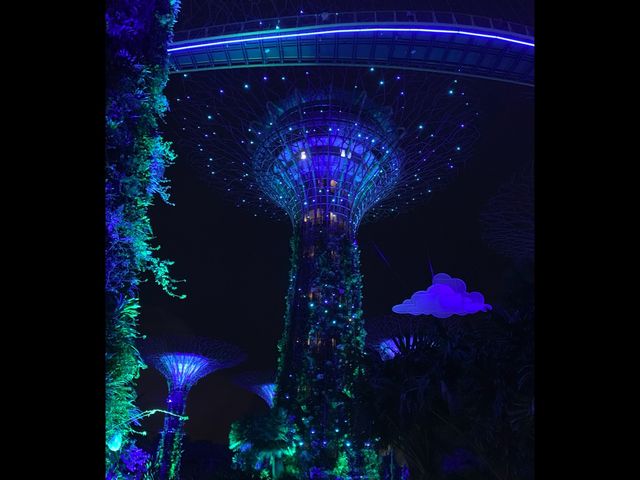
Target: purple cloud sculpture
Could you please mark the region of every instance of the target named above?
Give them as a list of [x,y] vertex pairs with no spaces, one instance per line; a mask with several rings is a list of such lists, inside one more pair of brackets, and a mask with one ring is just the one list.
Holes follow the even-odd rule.
[[413,294],[410,299],[404,300],[401,304],[393,306],[392,311],[397,314],[430,315],[440,318],[447,318],[453,315],[465,315],[472,314],[482,311],[487,311],[492,309],[491,305],[484,303],[484,296],[478,292],[467,292],[465,282],[457,278],[453,278],[444,272],[434,275],[432,285],[425,291],[419,291]]

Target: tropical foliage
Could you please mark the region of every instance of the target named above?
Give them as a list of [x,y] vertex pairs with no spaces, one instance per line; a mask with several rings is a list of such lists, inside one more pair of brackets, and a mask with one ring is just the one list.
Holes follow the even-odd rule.
[[120,455],[128,448],[139,412],[136,407],[135,381],[144,365],[133,343],[140,337],[137,328],[139,311],[138,286],[149,274],[169,295],[178,296],[176,283],[169,275],[170,261],[158,258],[148,211],[156,196],[169,203],[168,185],[163,173],[175,157],[168,142],[164,141],[158,131],[158,123],[167,109],[167,101],[162,92],[168,78],[167,45],[170,40],[179,5],[178,0],[109,0],[106,11],[106,132],[105,204],[106,236],[105,242],[106,412],[106,459],[107,473],[110,478],[132,478]]
[[[408,464],[411,480],[456,478],[509,480],[533,478],[534,399],[533,390],[533,309],[519,310],[497,307],[493,313],[481,316],[440,319],[429,317],[416,317],[408,323],[398,319],[393,333],[399,346],[403,346],[393,358],[384,360],[376,348],[369,355],[369,382],[360,396],[371,401],[365,403],[382,444],[390,445],[402,462]],[[407,348],[409,335],[420,339]]]
[[249,472],[254,471],[260,474],[261,478],[281,479],[285,475],[296,474],[295,468],[290,461],[296,452],[296,447],[300,439],[284,411],[278,408],[273,408],[263,415],[250,416],[233,423],[229,437],[230,441],[229,447],[234,454],[233,459],[234,465],[241,470]]

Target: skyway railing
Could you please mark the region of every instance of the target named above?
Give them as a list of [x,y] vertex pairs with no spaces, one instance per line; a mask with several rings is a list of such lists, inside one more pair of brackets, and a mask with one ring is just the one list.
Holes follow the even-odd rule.
[[435,11],[404,11],[361,11],[357,12],[306,14],[301,15],[233,23],[222,25],[216,25],[179,31],[174,34],[174,43],[197,39],[247,33],[255,33],[265,30],[283,29],[357,23],[432,24],[455,27],[475,27],[503,32],[508,32],[519,36],[534,37],[534,31],[532,27],[508,21],[483,16],[449,12]]

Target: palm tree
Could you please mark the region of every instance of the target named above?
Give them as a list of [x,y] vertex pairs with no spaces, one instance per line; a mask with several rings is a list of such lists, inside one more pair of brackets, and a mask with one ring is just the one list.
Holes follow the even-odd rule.
[[[533,316],[497,308],[493,313],[482,316],[442,319],[415,316],[409,321],[400,320],[388,328],[398,348],[393,358],[379,354],[380,329],[371,336],[374,355],[368,355],[370,376],[367,393],[360,397],[371,400],[365,405],[374,421],[375,432],[383,441],[401,452],[408,464],[412,480],[448,478],[451,461],[454,452],[467,452],[464,457],[468,459],[459,469],[467,471],[466,475],[478,475],[503,480],[530,478],[533,446],[532,332]],[[421,340],[406,348],[409,334]]]
[[283,410],[279,409],[271,409],[266,414],[247,417],[232,424],[230,435],[230,448],[234,453],[234,462],[244,470],[262,470],[264,465],[269,465],[271,469],[271,476],[274,480],[281,477],[284,472],[284,461],[295,453],[297,438],[291,427]]

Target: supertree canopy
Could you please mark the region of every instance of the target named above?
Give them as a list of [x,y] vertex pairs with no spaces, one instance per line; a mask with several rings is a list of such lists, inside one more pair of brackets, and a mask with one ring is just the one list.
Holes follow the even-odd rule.
[[249,70],[188,73],[173,77],[168,87],[173,115],[167,116],[168,128],[183,160],[192,162],[201,172],[206,181],[216,186],[239,207],[250,207],[256,216],[260,213],[280,219],[286,214],[294,226],[299,226],[312,209],[314,218],[331,203],[331,212],[325,211],[321,218],[349,224],[354,234],[360,222],[371,221],[427,199],[444,185],[469,156],[469,146],[476,137],[477,113],[461,79],[416,72],[374,68],[289,67],[280,69],[254,68]]
[[233,380],[237,384],[261,397],[271,409],[273,407],[276,388],[275,380],[276,376],[275,372],[270,370],[266,370],[262,371],[251,371],[236,375]]
[[157,478],[161,480],[178,478],[182,448],[183,428],[185,417],[187,396],[190,390],[200,379],[217,370],[234,366],[243,361],[246,357],[237,347],[220,341],[188,336],[177,336],[151,340],[145,346],[145,359],[163,374],[168,383],[167,412],[155,462]]
[[301,478],[378,479],[378,464],[368,425],[355,406],[354,390],[365,374],[361,362],[364,351],[365,331],[362,316],[361,276],[356,236],[359,225],[429,198],[466,159],[476,134],[475,121],[477,114],[460,79],[414,72],[351,68],[301,68],[263,69],[177,75],[170,86],[173,114],[169,121],[182,158],[188,157],[239,206],[253,206],[256,212],[281,218],[284,211],[293,225],[292,263],[283,337],[280,342],[275,406],[286,411],[293,430],[301,437],[292,468]]

